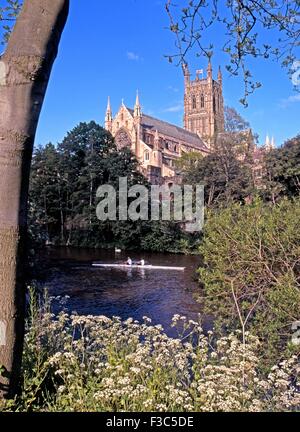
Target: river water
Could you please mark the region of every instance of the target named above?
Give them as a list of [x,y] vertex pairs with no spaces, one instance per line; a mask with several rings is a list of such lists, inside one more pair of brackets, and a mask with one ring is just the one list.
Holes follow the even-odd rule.
[[[162,324],[167,333],[172,335],[173,331],[170,327],[171,318],[176,314],[183,315],[190,319],[197,319],[201,308],[195,297],[200,294],[196,271],[200,264],[200,258],[196,256],[189,256],[169,254],[138,253],[130,252],[130,257],[135,260],[143,258],[150,264],[168,266],[184,266],[186,271],[130,269],[132,270],[96,268],[92,266],[92,262],[114,263],[127,260],[128,253],[117,253],[113,251],[76,248],[48,248],[42,253],[46,259],[48,271],[42,286],[47,288],[51,296],[69,296],[66,306],[69,312],[75,312],[86,315],[105,315],[109,317],[118,316],[124,319],[131,317],[140,321],[145,316],[151,318],[154,324]],[[210,325],[204,319],[204,327]]]

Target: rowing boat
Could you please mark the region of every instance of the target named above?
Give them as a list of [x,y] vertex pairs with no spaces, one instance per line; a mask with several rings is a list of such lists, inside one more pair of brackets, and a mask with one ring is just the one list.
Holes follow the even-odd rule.
[[125,264],[120,264],[100,263],[94,263],[92,264],[94,267],[107,268],[111,268],[129,269],[134,269],[155,270],[167,270],[180,271],[184,271],[186,267],[179,267],[165,266],[145,265],[143,266],[136,264],[129,265]]

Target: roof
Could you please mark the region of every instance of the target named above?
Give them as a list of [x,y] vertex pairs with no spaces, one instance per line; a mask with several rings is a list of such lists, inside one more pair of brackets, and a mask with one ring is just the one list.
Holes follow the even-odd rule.
[[[189,146],[202,151],[209,152],[208,148],[201,138],[196,134],[186,130],[177,126],[161,120],[155,118],[148,115],[143,114],[141,123],[143,128],[151,130],[154,132],[157,130],[158,132],[183,142],[188,146]],[[127,108],[129,112],[133,115],[134,112],[131,108]]]

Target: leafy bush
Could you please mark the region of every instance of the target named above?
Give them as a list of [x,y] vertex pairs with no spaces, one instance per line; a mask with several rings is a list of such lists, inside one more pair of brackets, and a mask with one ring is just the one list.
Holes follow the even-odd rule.
[[199,251],[203,256],[204,266],[199,271],[200,280],[204,288],[204,299],[206,311],[214,315],[220,328],[226,324],[231,330],[244,323],[252,333],[256,334],[263,342],[262,352],[267,360],[278,359],[284,350],[296,349],[290,343],[292,335],[291,324],[299,319],[300,301],[300,233],[299,229],[300,211],[300,200],[290,201],[285,200],[275,207],[268,206],[259,201],[247,206],[234,205],[224,210],[208,214],[204,232],[204,239]]

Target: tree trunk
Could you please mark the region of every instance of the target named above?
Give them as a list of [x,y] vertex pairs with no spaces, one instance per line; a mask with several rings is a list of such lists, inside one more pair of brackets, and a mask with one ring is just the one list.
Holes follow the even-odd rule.
[[18,384],[23,345],[25,289],[24,284],[24,273],[26,258],[25,246],[26,242],[27,208],[29,176],[33,145],[38,121],[53,63],[56,57],[61,35],[67,19],[69,7],[69,0],[25,0],[22,10],[18,18],[7,48],[0,60],[0,365],[3,372],[0,378],[0,397],[11,397],[15,394]]

